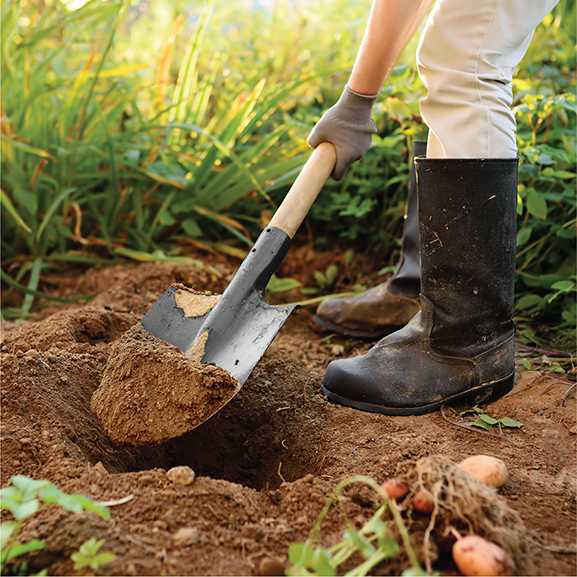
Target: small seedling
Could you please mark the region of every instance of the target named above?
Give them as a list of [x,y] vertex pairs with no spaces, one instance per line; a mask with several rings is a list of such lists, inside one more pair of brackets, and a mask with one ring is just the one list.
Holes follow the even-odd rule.
[[288,278],[280,279],[274,274],[273,274],[266,288],[266,290],[272,293],[277,293],[291,290],[295,288],[298,288],[303,284],[297,280],[292,278]]
[[546,370],[547,372],[559,374],[565,374],[566,372],[560,362],[554,360],[544,355],[540,359],[536,359],[532,362],[529,358],[523,358],[521,362],[527,370],[543,370],[543,367],[547,367]]
[[0,490],[0,510],[8,509],[16,519],[2,522],[0,526],[1,542],[0,573],[5,575],[5,566],[8,561],[27,552],[36,551],[44,548],[44,543],[38,539],[16,544],[18,535],[25,521],[38,512],[52,504],[58,505],[71,512],[80,513],[84,511],[91,511],[106,519],[110,519],[110,513],[107,507],[94,502],[85,496],[66,494],[48,481],[36,480],[20,475],[11,476],[12,485]]
[[337,278],[339,271],[337,266],[333,264],[327,267],[327,268],[323,273],[319,270],[315,271],[313,275],[317,284],[319,288],[306,288],[301,290],[302,295],[309,295],[316,294],[320,291],[330,288],[335,282]]
[[74,570],[82,569],[89,566],[96,574],[101,566],[110,562],[116,559],[116,555],[109,552],[98,553],[99,549],[104,543],[105,539],[96,540],[94,537],[84,543],[80,548],[78,552],[72,554],[71,558],[74,563]]
[[460,416],[464,416],[472,414],[476,417],[476,421],[470,421],[467,425],[481,428],[488,431],[492,431],[494,427],[499,428],[520,428],[524,426],[524,424],[516,421],[509,417],[505,417],[500,419],[496,419],[486,414],[484,410],[478,407],[474,407],[473,409],[469,409],[460,413]]

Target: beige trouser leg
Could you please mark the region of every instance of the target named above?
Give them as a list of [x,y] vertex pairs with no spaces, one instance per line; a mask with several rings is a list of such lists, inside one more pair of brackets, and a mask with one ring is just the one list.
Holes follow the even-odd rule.
[[430,130],[427,154],[429,158],[511,158],[517,155],[515,135],[516,123],[510,107],[513,99],[511,81],[516,68],[527,51],[535,28],[559,0],[437,0],[429,17],[418,47],[417,60],[420,76],[429,93],[421,103],[421,113]]

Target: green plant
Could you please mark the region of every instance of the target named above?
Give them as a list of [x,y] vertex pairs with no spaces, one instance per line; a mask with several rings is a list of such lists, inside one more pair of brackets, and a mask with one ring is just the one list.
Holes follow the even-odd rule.
[[[305,543],[294,543],[289,547],[288,554],[291,565],[288,571],[288,575],[319,575],[332,576],[337,575],[337,568],[356,553],[360,553],[365,560],[346,574],[353,576],[367,575],[374,567],[386,559],[391,558],[401,551],[392,531],[394,525],[399,533],[411,566],[402,575],[427,575],[421,567],[410,537],[399,510],[394,502],[390,500],[382,488],[371,478],[359,475],[348,478],[340,482],[331,494],[313,527],[309,537]],[[347,524],[342,541],[329,549],[322,546],[320,533],[321,525],[335,499],[339,499],[343,489],[349,485],[358,482],[365,483],[372,489],[382,502],[370,520],[366,522],[360,530],[356,530],[343,511],[343,515]]]
[[291,278],[287,278],[279,279],[274,273],[265,289],[271,293],[277,293],[291,290],[295,288],[299,288],[302,284],[301,282],[295,279]]
[[460,413],[460,416],[473,415],[476,419],[467,423],[469,426],[478,427],[487,431],[492,431],[494,427],[499,429],[504,428],[520,428],[524,426],[522,423],[515,421],[509,417],[498,419],[491,417],[482,409],[478,407],[474,407]]
[[66,494],[48,481],[36,480],[20,475],[11,476],[12,485],[0,490],[0,509],[5,509],[11,512],[15,520],[2,521],[1,526],[1,548],[0,573],[4,574],[7,562],[22,554],[44,548],[44,543],[37,538],[23,543],[17,543],[18,536],[25,521],[43,509],[51,505],[57,505],[75,513],[90,511],[95,513],[104,519],[110,519],[110,513],[107,507],[101,505],[82,495]]
[[[14,313],[24,318],[40,293],[43,275],[64,262],[95,264],[121,257],[145,261],[199,262],[186,256],[190,246],[222,249],[225,253],[238,250],[223,241],[223,234],[250,246],[259,222],[258,214],[272,205],[269,194],[305,162],[308,155],[304,142],[282,144],[290,124],[285,123],[267,127],[267,122],[284,98],[306,79],[300,78],[284,84],[258,79],[258,71],[237,83],[233,91],[214,92],[223,69],[219,59],[199,64],[213,3],[207,3],[188,42],[175,85],[169,85],[166,57],[160,61],[161,83],[154,89],[149,66],[122,63],[113,49],[115,35],[131,3],[126,0],[101,2],[93,0],[77,10],[70,10],[62,3],[53,3],[40,15],[32,5],[11,1],[2,3],[3,50],[2,133],[2,232],[3,266],[10,266],[12,286],[18,290],[25,281],[28,291],[21,308]],[[233,205],[240,205],[239,213],[230,212]],[[246,202],[254,194],[260,198]],[[142,98],[153,93],[157,98]]]
[[89,566],[96,574],[101,566],[110,562],[112,562],[117,556],[109,552],[103,552],[99,553],[99,550],[106,540],[104,539],[97,540],[93,537],[81,545],[79,551],[71,555],[71,558],[74,562],[74,570],[82,569]]
[[574,351],[575,347],[575,326],[577,315],[575,284],[576,255],[575,248],[577,213],[575,191],[575,159],[577,154],[575,78],[571,71],[575,69],[575,53],[569,46],[575,46],[575,30],[568,24],[575,9],[575,0],[562,0],[537,29],[531,45],[514,81],[516,101],[513,109],[518,123],[517,139],[521,161],[519,170],[517,278],[516,286],[519,332],[522,343],[543,345],[547,338],[536,336],[538,323],[552,325],[557,333],[567,335],[562,349]]

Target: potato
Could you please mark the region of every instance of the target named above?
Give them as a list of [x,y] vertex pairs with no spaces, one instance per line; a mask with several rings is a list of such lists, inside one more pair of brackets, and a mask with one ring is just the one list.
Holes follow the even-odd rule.
[[467,458],[460,462],[459,466],[485,485],[497,488],[502,487],[508,480],[508,471],[504,462],[494,457],[486,455],[475,455]]
[[425,490],[421,490],[416,492],[413,498],[413,505],[416,510],[422,513],[429,514],[433,512],[434,506],[434,502],[432,494]]
[[456,541],[452,549],[453,558],[460,571],[466,576],[512,576],[515,572],[515,566],[513,561],[507,552],[495,544],[477,535],[468,535]]
[[387,480],[382,486],[382,488],[389,497],[391,499],[395,500],[400,499],[404,497],[408,494],[409,490],[409,485],[403,480],[397,477]]

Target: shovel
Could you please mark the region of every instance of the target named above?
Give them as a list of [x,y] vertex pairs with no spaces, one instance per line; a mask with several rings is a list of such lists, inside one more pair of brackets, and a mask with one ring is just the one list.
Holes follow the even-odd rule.
[[173,285],[168,288],[142,319],[141,323],[150,334],[179,348],[188,356],[205,364],[215,365],[227,371],[243,385],[291,313],[297,305],[271,306],[266,302],[265,289],[272,275],[281,264],[291,245],[292,239],[336,164],[336,151],[331,143],[323,143],[315,149],[267,227],[263,230],[222,295],[205,295],[188,291]]

